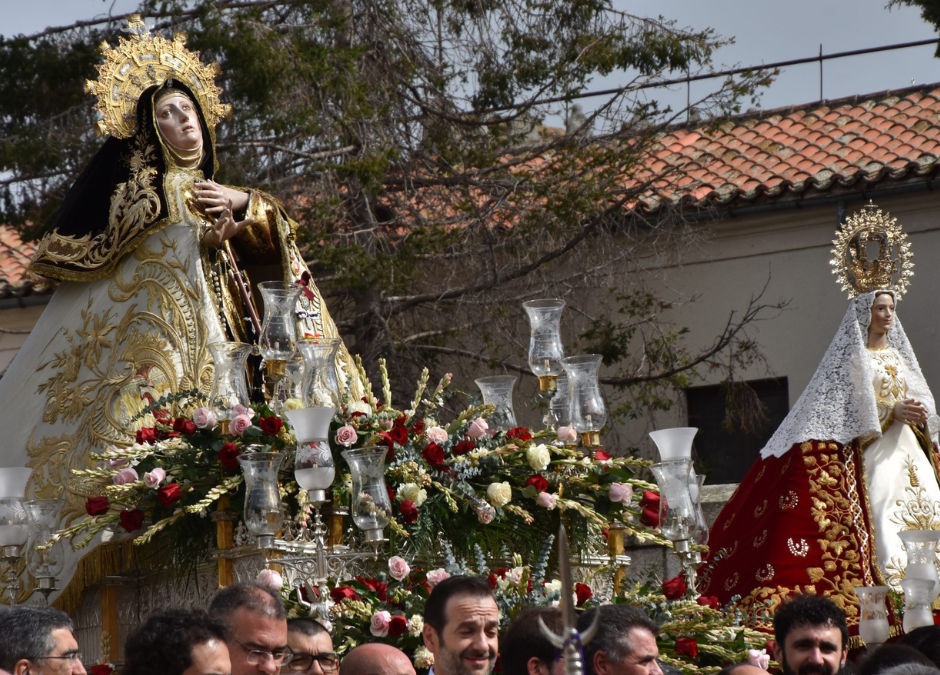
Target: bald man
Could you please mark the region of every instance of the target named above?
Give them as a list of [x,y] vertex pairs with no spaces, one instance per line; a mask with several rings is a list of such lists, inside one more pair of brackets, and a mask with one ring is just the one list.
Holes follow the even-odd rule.
[[416,671],[407,655],[400,650],[390,645],[379,643],[367,643],[359,646],[350,651],[342,660],[339,675],[416,675]]

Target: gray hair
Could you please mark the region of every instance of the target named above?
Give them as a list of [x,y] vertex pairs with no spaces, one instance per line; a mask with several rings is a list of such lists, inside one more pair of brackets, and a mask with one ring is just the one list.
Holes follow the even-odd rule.
[[55,649],[55,643],[52,637],[52,632],[57,629],[64,628],[71,631],[73,627],[72,621],[67,614],[51,607],[43,606],[17,606],[0,613],[0,634],[3,638],[0,642],[0,668],[12,673],[17,662],[22,659],[33,660],[47,656]]
[[286,620],[287,612],[279,595],[267,587],[257,582],[235,583],[225,587],[216,593],[209,607],[209,613],[215,620],[223,622],[230,630],[232,616],[240,607],[269,618],[279,620]]
[[917,663],[903,663],[891,667],[883,671],[880,675],[938,675],[940,672],[937,668]]
[[630,630],[637,628],[646,629],[655,636],[660,628],[640,608],[620,603],[619,605],[604,605],[582,614],[578,621],[578,631],[587,631],[598,612],[600,616],[597,633],[591,641],[584,646],[586,675],[596,675],[594,668],[594,656],[602,650],[610,661],[619,663],[634,650],[627,636]]

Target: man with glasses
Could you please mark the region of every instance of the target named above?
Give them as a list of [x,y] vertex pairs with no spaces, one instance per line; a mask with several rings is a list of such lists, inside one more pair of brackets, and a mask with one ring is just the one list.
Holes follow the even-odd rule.
[[339,659],[334,652],[331,638],[327,630],[317,621],[307,618],[297,618],[288,620],[288,643],[293,655],[286,667],[282,668],[283,674],[296,673],[307,675],[332,675],[339,668]]
[[73,624],[68,615],[51,607],[39,606],[17,606],[0,613],[0,668],[14,675],[86,675],[76,640],[72,633]]
[[290,662],[292,654],[288,645],[287,615],[283,603],[278,595],[266,587],[256,582],[231,584],[217,592],[210,605],[209,612],[212,617],[226,626],[229,634],[227,644],[231,662],[232,675],[278,675],[282,667]]

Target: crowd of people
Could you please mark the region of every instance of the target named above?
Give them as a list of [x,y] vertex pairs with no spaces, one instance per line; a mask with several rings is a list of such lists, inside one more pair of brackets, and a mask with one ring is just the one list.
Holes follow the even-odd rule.
[[[278,594],[258,583],[239,583],[224,588],[215,595],[208,610],[172,609],[154,613],[127,639],[122,675],[416,675],[415,667],[405,653],[387,643],[360,644],[341,658],[335,652],[329,631],[310,617],[290,619]],[[491,675],[499,656],[503,675],[564,675],[565,668],[558,649],[542,634],[540,623],[560,635],[564,629],[561,611],[555,607],[528,608],[519,613],[500,641],[498,608],[486,577],[454,576],[436,585],[426,603],[422,638],[435,662],[428,675]],[[848,630],[844,614],[831,600],[806,594],[783,604],[774,615],[773,655],[785,675],[875,675],[940,675],[940,625],[917,629],[897,643],[884,645],[869,652],[857,665],[847,664]],[[71,619],[65,613],[47,606],[17,606],[0,613],[0,675],[86,675]],[[585,632],[599,614],[596,633],[583,647],[584,675],[661,675],[674,669],[660,662],[657,641],[658,626],[638,607],[623,604],[599,606],[580,615],[577,628]],[[746,662],[726,666],[719,675],[767,675],[767,671]]]

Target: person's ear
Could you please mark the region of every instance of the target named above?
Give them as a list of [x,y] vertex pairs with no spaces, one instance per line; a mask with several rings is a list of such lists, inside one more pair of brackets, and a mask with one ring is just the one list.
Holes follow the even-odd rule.
[[531,657],[526,663],[527,675],[547,675],[547,669],[544,669],[542,660],[537,657]]
[[11,675],[29,675],[29,667],[32,663],[27,659],[22,659],[17,661],[13,668]]
[[596,675],[608,675],[610,671],[610,662],[605,652],[601,650],[596,652],[593,659],[593,668]]
[[782,665],[783,661],[784,652],[783,647],[778,641],[773,641],[773,652],[774,660],[778,663]]
[[434,627],[426,623],[423,626],[422,634],[423,640],[426,648],[433,653],[438,652],[438,637],[437,632]]

